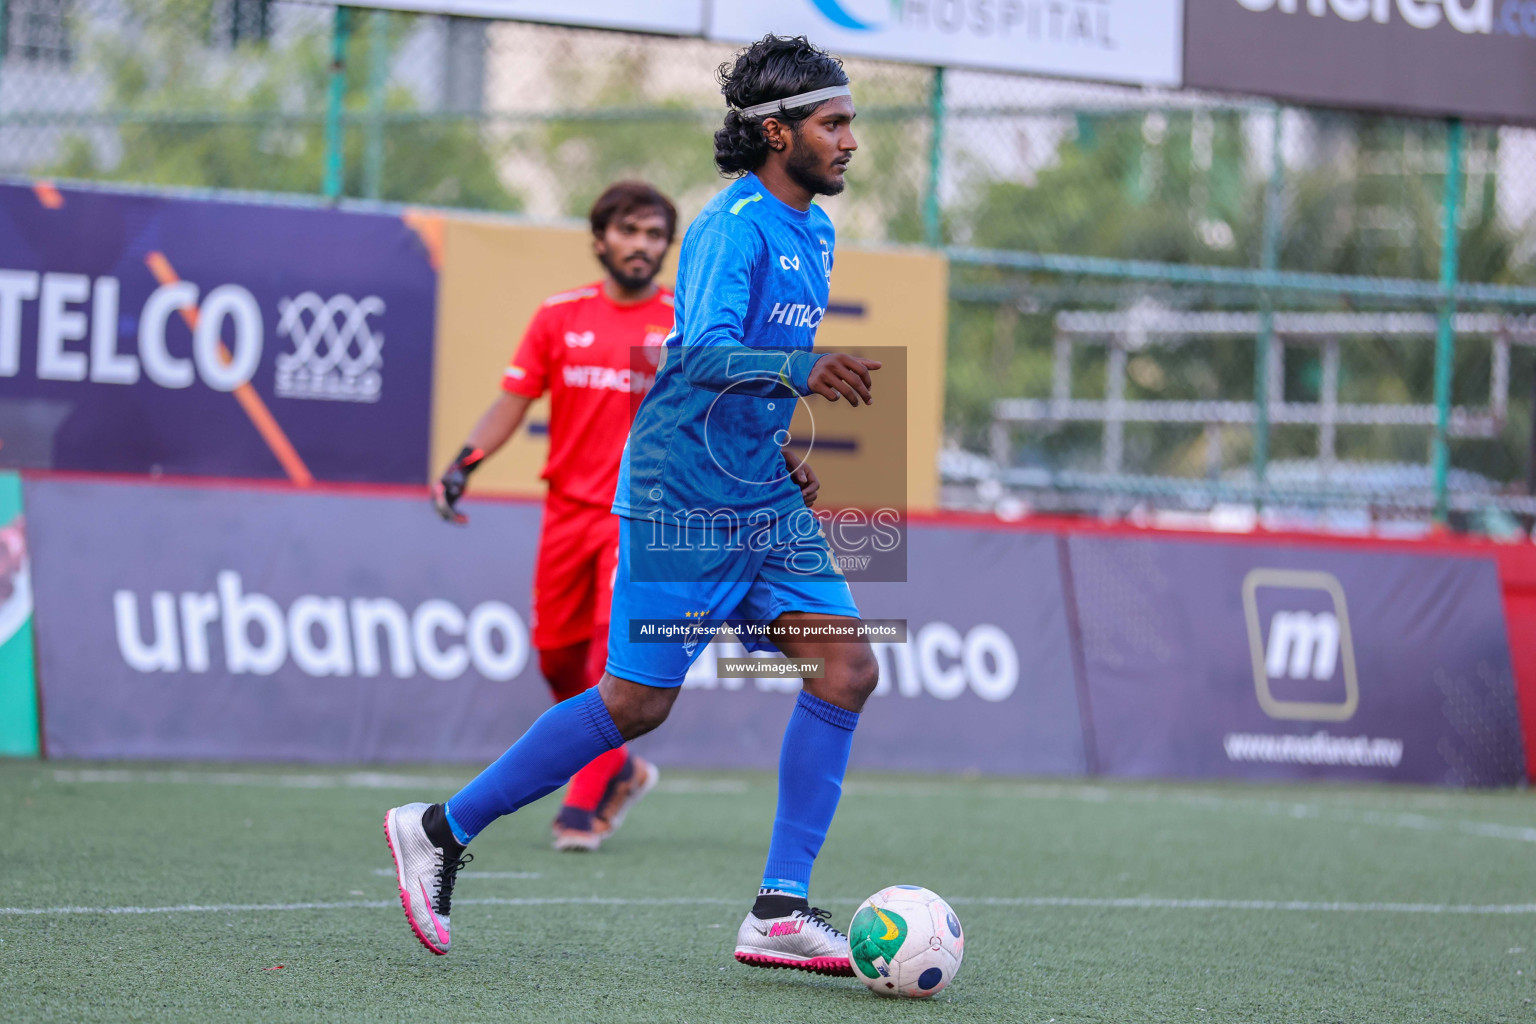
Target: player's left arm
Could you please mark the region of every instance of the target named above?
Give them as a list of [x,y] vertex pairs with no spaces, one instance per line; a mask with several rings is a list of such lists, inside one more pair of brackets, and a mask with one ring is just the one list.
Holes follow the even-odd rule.
[[819,494],[820,483],[819,478],[811,466],[785,447],[782,452],[791,477],[800,489],[804,503],[808,507],[813,506]]
[[776,349],[745,345],[744,312],[751,306],[754,286],[753,271],[764,251],[761,237],[733,217],[722,217],[690,229],[690,246],[679,268],[679,287],[690,295],[690,312],[684,324],[679,355],[683,377],[694,387],[714,391],[738,390],[744,394],[770,395],[782,386],[803,395],[809,393],[807,381],[820,355],[809,351]]

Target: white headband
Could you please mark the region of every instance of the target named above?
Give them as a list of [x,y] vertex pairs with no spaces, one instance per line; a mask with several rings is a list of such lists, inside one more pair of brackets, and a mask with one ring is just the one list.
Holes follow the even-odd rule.
[[851,96],[851,90],[848,85],[830,87],[794,95],[777,100],[758,104],[746,108],[730,107],[740,116],[750,118],[779,114],[789,109],[814,104],[840,96]]

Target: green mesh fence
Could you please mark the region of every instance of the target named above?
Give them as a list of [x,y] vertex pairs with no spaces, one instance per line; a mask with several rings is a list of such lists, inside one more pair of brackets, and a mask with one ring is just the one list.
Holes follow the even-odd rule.
[[[944,472],[949,503],[1006,512],[1034,508],[1197,516],[1243,515],[1352,525],[1389,519],[1424,524],[1440,505],[1456,524],[1503,533],[1531,523],[1533,339],[1529,318],[1536,309],[1536,130],[1467,125],[1457,141],[1455,288],[1442,287],[1449,137],[1447,123],[1292,109],[1258,101],[853,60],[860,147],[845,195],[827,205],[845,242],[946,245],[953,261]],[[712,42],[270,0],[0,0],[0,174],[307,195],[517,213],[540,218],[578,217],[611,179],[641,176],[672,194],[689,217],[720,187],[709,144],[722,110],[713,70],[734,51]],[[1436,472],[1437,398],[1444,409],[1445,465]]]

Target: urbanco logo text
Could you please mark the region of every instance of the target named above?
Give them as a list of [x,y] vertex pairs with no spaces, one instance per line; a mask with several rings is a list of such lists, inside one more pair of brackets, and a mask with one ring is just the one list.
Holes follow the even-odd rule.
[[487,680],[504,681],[518,677],[529,661],[529,636],[524,620],[510,605],[497,601],[483,601],[467,611],[447,599],[429,598],[410,610],[392,598],[300,595],[285,608],[268,595],[246,589],[238,571],[220,571],[211,592],[153,591],[146,600],[130,589],[117,590],[112,597],[117,647],[125,663],[136,671],[272,675],[289,663],[311,677],[348,676],[377,677],[386,670],[396,678],[413,678],[420,672],[436,680],[454,680],[472,669]]

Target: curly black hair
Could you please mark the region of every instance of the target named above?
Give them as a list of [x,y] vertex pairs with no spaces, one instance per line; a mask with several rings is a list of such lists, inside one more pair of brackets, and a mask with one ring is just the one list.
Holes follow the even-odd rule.
[[[811,44],[805,36],[784,37],[768,34],[738,53],[734,60],[721,64],[716,71],[723,95],[731,106],[743,108],[827,87],[847,85],[850,80],[840,60]],[[723,176],[735,177],[762,166],[770,149],[761,128],[766,117],[747,118],[732,109],[727,111],[723,127],[714,134],[715,162]],[[811,115],[820,103],[768,115],[794,128]]]

